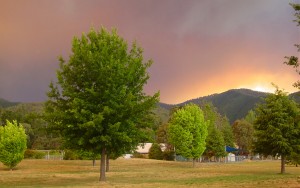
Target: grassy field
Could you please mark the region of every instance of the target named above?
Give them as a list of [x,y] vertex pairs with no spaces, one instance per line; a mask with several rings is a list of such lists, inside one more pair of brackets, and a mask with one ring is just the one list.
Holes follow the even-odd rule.
[[103,183],[98,182],[99,174],[99,166],[92,167],[92,161],[71,161],[23,160],[14,171],[10,171],[4,166],[0,164],[0,187],[102,187],[106,188],[115,187],[170,187],[174,188],[179,187],[241,187],[245,188],[254,187],[270,187],[274,188],[285,187],[293,188],[300,187],[300,183],[297,179],[300,175],[300,167],[290,166],[286,167],[287,174],[282,175],[278,173],[280,169],[280,161],[256,161],[233,163],[197,163],[196,167],[192,169],[192,164],[185,162],[172,162],[142,159],[119,159],[111,162],[111,171],[107,173],[107,182]]

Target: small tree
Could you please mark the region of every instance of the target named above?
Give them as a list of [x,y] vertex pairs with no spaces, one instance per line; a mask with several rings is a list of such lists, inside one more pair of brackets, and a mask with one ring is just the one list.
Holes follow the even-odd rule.
[[255,132],[254,133],[254,141],[255,152],[265,155],[270,155],[274,156],[279,155],[281,156],[281,173],[285,173],[285,159],[293,153],[299,153],[300,147],[300,127],[299,118],[300,112],[298,108],[296,103],[287,96],[287,94],[277,88],[275,94],[271,94],[265,99],[265,103],[258,106],[256,110],[257,118],[254,125]]
[[206,145],[206,151],[205,149],[206,155],[210,157],[215,156],[218,160],[219,162],[220,157],[225,157],[227,153],[226,154],[225,147],[225,143],[221,132],[214,127],[211,127],[209,131],[210,133],[206,140],[207,144]]
[[233,125],[232,127],[235,140],[235,142],[237,145],[239,149],[242,154],[247,154],[247,155],[251,152],[252,148],[253,135],[254,129],[252,124],[243,119],[241,120],[236,120]]
[[163,153],[159,144],[157,143],[153,143],[153,144],[149,150],[149,158],[152,159],[162,160],[163,158]]
[[17,121],[13,121],[12,123],[8,121],[7,120],[6,126],[2,127],[1,125],[0,130],[0,160],[4,165],[8,167],[12,170],[24,157],[25,149],[26,151],[26,146],[27,136],[26,136],[24,128],[20,124],[18,127]]
[[202,109],[204,114],[205,119],[209,122],[208,129],[208,135],[206,139],[206,149],[204,153],[204,155],[210,158],[214,156],[218,159],[221,157],[226,156],[225,146],[233,146],[233,135],[231,127],[227,118],[218,113],[216,107],[214,107],[212,103],[208,103],[206,102],[202,105]]
[[189,104],[178,110],[174,113],[170,122],[168,133],[170,138],[170,143],[175,146],[175,150],[176,154],[182,155],[184,157],[193,159],[193,167],[195,164],[195,159],[201,156],[205,149],[206,142],[205,141],[208,133],[207,129],[208,123],[204,120],[204,116],[202,111],[197,105],[193,104]]

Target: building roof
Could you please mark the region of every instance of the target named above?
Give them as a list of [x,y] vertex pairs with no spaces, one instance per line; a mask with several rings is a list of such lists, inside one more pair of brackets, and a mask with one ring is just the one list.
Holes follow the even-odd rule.
[[[151,148],[153,143],[140,143],[137,148],[136,151],[137,153],[144,154],[148,154],[150,149]],[[160,146],[163,152],[165,149],[165,144],[160,144]]]

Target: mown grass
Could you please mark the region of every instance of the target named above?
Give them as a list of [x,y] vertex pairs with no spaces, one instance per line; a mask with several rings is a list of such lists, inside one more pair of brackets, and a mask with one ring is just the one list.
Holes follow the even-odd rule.
[[111,162],[111,171],[107,173],[107,181],[103,183],[98,182],[99,174],[99,166],[92,167],[92,161],[64,161],[30,160],[23,160],[14,171],[10,171],[4,166],[0,164],[0,187],[108,187],[173,187],[242,187],[246,188],[255,187],[300,187],[300,182],[296,181],[300,174],[300,168],[293,166],[286,166],[287,174],[282,175],[278,173],[280,169],[280,161],[256,161],[232,163],[198,163],[194,169],[191,163],[183,162],[174,162],[140,159],[119,159]]

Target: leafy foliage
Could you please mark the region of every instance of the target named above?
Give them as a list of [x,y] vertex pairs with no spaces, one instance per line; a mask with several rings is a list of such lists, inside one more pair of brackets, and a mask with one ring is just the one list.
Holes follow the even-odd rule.
[[287,161],[288,163],[296,165],[297,168],[299,164],[300,166],[300,153],[293,152],[288,156],[287,157]]
[[233,125],[232,127],[235,140],[235,142],[237,145],[241,154],[245,154],[246,155],[250,153],[251,153],[252,149],[253,135],[254,129],[253,124],[252,124],[247,121],[243,119],[241,120],[236,120]]
[[206,149],[204,153],[204,155],[210,158],[210,157],[214,156],[218,158],[224,156],[226,156],[225,146],[233,146],[233,135],[232,130],[227,118],[218,113],[216,108],[214,107],[212,103],[207,102],[203,104],[202,105],[202,111],[203,109],[205,119],[209,122],[208,129],[208,135],[206,139]]
[[295,4],[291,3],[293,4],[289,4],[294,8],[295,12],[294,16],[297,18],[293,21],[297,22],[297,25],[300,26],[300,4],[298,4],[294,3]]
[[167,150],[163,151],[163,159],[169,161],[174,161],[175,157],[175,153],[174,150],[169,150],[165,149]]
[[254,125],[255,130],[254,135],[255,140],[254,141],[255,152],[260,153],[266,155],[280,155],[282,160],[281,167],[281,173],[285,172],[284,166],[286,157],[291,155],[293,152],[300,153],[300,127],[299,118],[300,112],[296,104],[293,100],[289,99],[287,95],[282,91],[277,88],[275,94],[271,94],[265,99],[265,103],[258,106],[256,110],[257,118]]
[[223,138],[222,133],[213,126],[214,127],[210,127],[211,131],[210,129],[209,134],[206,140],[206,149],[205,154],[210,157],[214,156],[217,157],[217,158],[226,156],[227,152],[226,154],[225,147],[225,143]]
[[[97,153],[101,153],[101,175],[104,175],[103,167],[105,167],[105,156],[107,152],[116,155],[120,155],[135,149],[139,142],[150,139],[147,131],[152,123],[151,118],[151,111],[155,106],[158,101],[158,92],[152,96],[148,96],[143,92],[143,88],[149,78],[147,71],[153,61],[144,62],[143,55],[143,50],[134,42],[129,50],[127,43],[120,37],[114,29],[110,34],[105,28],[101,28],[99,32],[92,29],[87,34],[83,34],[80,38],[74,37],[72,44],[72,53],[67,63],[62,57],[59,58],[60,64],[60,68],[57,72],[58,83],[51,83],[45,110],[45,116],[47,120],[51,125],[53,129],[60,131],[64,138],[68,147],[74,149],[83,149],[90,152]],[[105,180],[105,176],[101,176],[101,180]]]
[[[284,58],[288,60],[283,63],[289,66],[291,66],[295,69],[298,74],[300,74],[299,65],[299,57],[295,56],[287,56]],[[300,4],[290,4],[294,9],[295,10],[295,14],[294,14],[296,18],[294,21],[297,22],[297,26],[300,26]],[[294,83],[293,86],[299,89],[300,89],[300,81],[298,81]],[[295,48],[296,47],[298,52],[300,52],[300,44],[295,44]]]
[[152,159],[162,160],[163,158],[163,153],[159,144],[157,143],[153,143],[150,149],[149,150],[149,158]]
[[47,124],[42,115],[44,103],[22,103],[0,110],[0,124],[5,125],[7,120],[11,121],[15,120],[23,126],[25,130],[27,137],[27,148],[32,149],[58,149],[61,145],[61,140],[56,133],[53,132],[49,133],[47,129]]
[[65,152],[63,158],[65,160],[93,160],[101,158],[99,154],[94,154],[94,153],[82,150],[70,150],[68,149],[63,152]]
[[46,153],[41,151],[35,150],[33,150],[27,149],[24,154],[24,158],[27,159],[41,159],[45,158]]
[[205,141],[208,133],[207,128],[209,123],[204,120],[204,116],[202,111],[197,105],[193,104],[188,104],[174,113],[171,119],[168,132],[169,134],[169,139],[172,144],[175,148],[176,153],[185,157],[195,159],[199,157],[204,152],[206,143]]
[[6,126],[0,126],[0,160],[3,164],[11,169],[13,169],[24,157],[24,153],[26,149],[26,136],[25,131],[22,125],[18,125],[16,121],[10,122],[8,120]]

